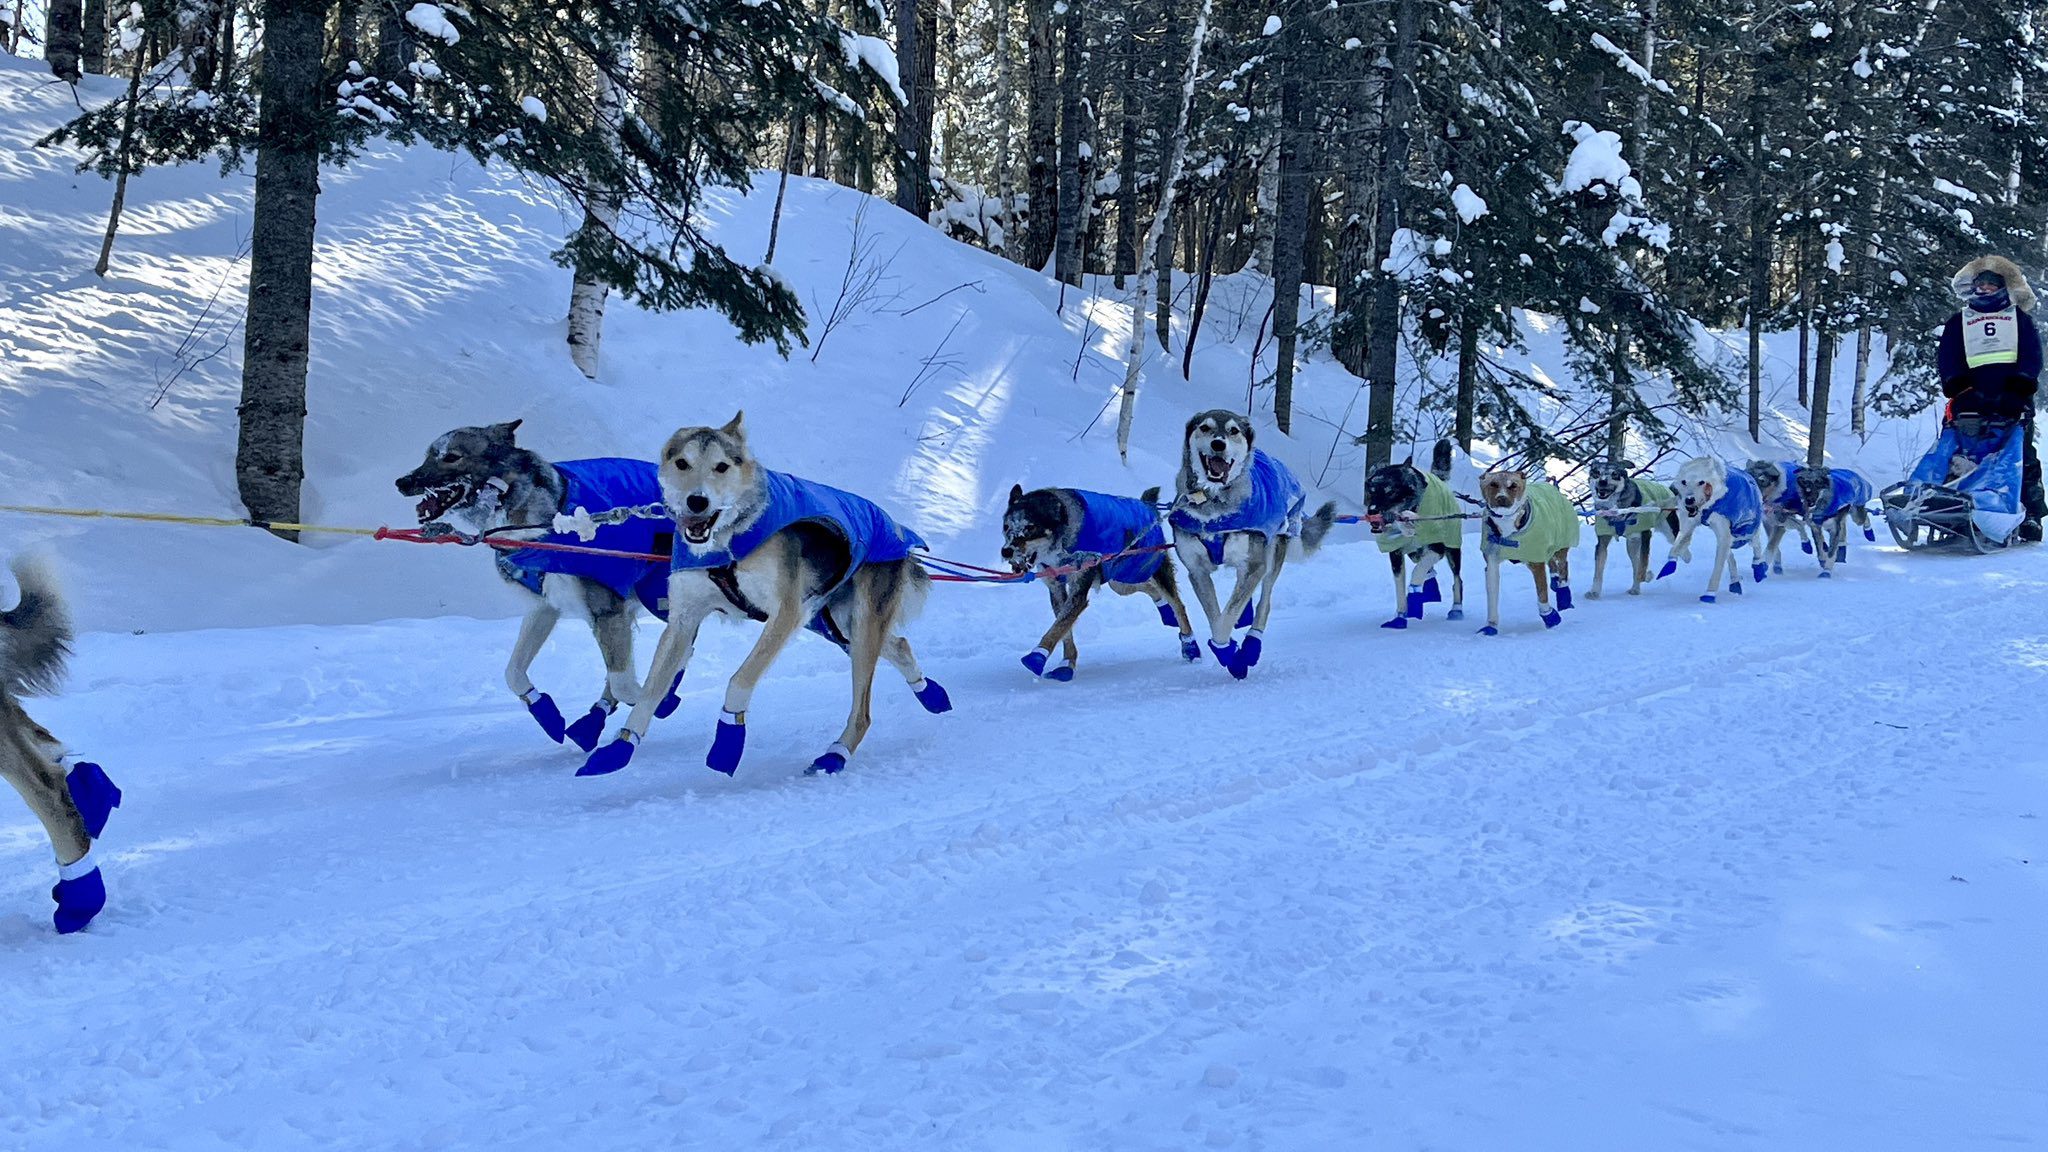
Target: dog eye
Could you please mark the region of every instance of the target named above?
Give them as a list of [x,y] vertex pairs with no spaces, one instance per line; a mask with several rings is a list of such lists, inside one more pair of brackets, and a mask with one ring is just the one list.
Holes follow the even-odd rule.
[[687,471],[689,468],[689,463],[685,460],[679,458],[673,461],[676,470],[681,471]]
[[723,474],[727,472],[730,467],[729,463],[721,462],[714,466],[714,472],[718,474]]
[[459,462],[461,458],[460,454],[453,452],[448,452],[441,455],[440,462],[447,464],[453,464]]

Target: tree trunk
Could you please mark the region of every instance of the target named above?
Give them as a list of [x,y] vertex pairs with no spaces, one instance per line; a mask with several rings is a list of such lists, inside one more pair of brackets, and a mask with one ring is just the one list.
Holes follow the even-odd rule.
[[1762,336],[1766,313],[1769,308],[1769,215],[1764,198],[1765,143],[1761,65],[1753,63],[1750,108],[1750,138],[1749,239],[1750,279],[1747,308],[1748,346],[1748,431],[1753,442],[1760,443],[1761,405]]
[[45,57],[53,75],[75,84],[80,76],[80,56],[82,48],[83,27],[80,0],[48,0],[44,40]]
[[[1175,237],[1176,217],[1168,213],[1164,226],[1159,229],[1159,236],[1150,264],[1154,271],[1154,322],[1155,336],[1162,351],[1170,351],[1171,323],[1173,312],[1172,254]],[[1181,231],[1188,230],[1184,212],[1179,214]],[[1140,274],[1141,280],[1146,266],[1141,257]],[[1133,315],[1142,316],[1142,309]]]
[[362,5],[365,0],[334,0],[334,51],[333,71],[342,72],[351,62],[361,64],[361,51],[360,40],[363,21]]
[[1812,349],[1811,314],[1807,305],[1804,278],[1806,270],[1802,267],[1797,274],[1802,283],[1798,298],[1796,387],[1797,400],[1801,407],[1810,407],[1809,367],[1811,363]]
[[218,83],[220,67],[218,51],[220,25],[226,0],[202,0],[197,4],[181,9],[179,13],[178,42],[195,89],[213,91]]
[[1626,457],[1628,431],[1632,392],[1627,355],[1627,337],[1618,321],[1610,337],[1608,386],[1610,411],[1608,423],[1607,451],[1610,458],[1619,460]]
[[[307,386],[316,201],[319,190],[319,145],[330,101],[321,93],[325,0],[263,0],[264,43],[244,357],[236,467],[239,494],[252,519],[265,523],[295,522],[299,517]],[[298,533],[287,530],[277,534],[295,541]]]
[[1824,468],[1832,378],[1838,338],[1833,324],[1823,315],[1817,328],[1817,357],[1811,399],[1809,423],[1808,467]]
[[1013,201],[1012,122],[1013,87],[1011,57],[1011,0],[994,0],[992,7],[994,24],[996,145],[995,150],[994,185],[1003,233],[1003,243],[991,245],[998,251],[1009,251],[1020,238],[1010,234],[1017,217]]
[[899,82],[907,101],[897,110],[895,140],[897,148],[896,205],[921,220],[930,218],[930,140],[933,103],[931,89],[934,77],[926,71],[927,47],[922,9],[933,6],[936,0],[895,0],[896,47]]
[[1395,33],[1379,159],[1373,269],[1375,273],[1369,374],[1369,403],[1365,466],[1368,470],[1390,463],[1394,433],[1399,337],[1401,326],[1400,287],[1396,277],[1381,272],[1390,253],[1393,234],[1401,225],[1401,202],[1410,156],[1410,121],[1415,97],[1413,79],[1418,39],[1416,0],[1395,0]]
[[1280,51],[1278,158],[1280,174],[1272,262],[1275,343],[1274,414],[1281,433],[1291,434],[1294,366],[1308,227],[1308,204],[1312,182],[1307,173],[1309,142],[1303,129],[1307,85],[1303,74],[1305,63],[1296,57],[1302,45],[1299,34],[1289,30],[1282,33],[1288,42]]
[[1027,228],[1021,260],[1029,268],[1043,269],[1054,252],[1058,219],[1058,129],[1060,112],[1052,0],[1025,0],[1028,44],[1027,69],[1028,148],[1029,156],[1026,193],[1028,210]]
[[[1189,111],[1200,70],[1200,60],[1207,36],[1212,0],[1203,0],[1192,34],[1188,62],[1179,96],[1175,128],[1169,141],[1162,141],[1168,154],[1159,191],[1159,202],[1149,227],[1143,253],[1158,253],[1168,242],[1166,230],[1186,153]],[[1127,463],[1139,379],[1145,355],[1141,321],[1146,307],[1145,291],[1154,270],[1141,264],[1138,271],[1139,295],[1132,312],[1131,336],[1127,348],[1126,373],[1120,401],[1117,434],[1119,456]]]
[[[592,270],[579,266],[574,273],[566,336],[573,364],[588,378],[597,379],[604,314],[609,288]],[[599,57],[594,70],[596,101],[594,127],[600,147],[609,155],[617,153],[624,108],[623,94],[613,76],[619,60],[609,53]],[[593,189],[586,204],[582,228],[587,242],[594,238],[601,243],[608,243],[622,203],[615,190],[599,186],[596,174],[592,174]]]
[[1140,116],[1142,109],[1137,61],[1136,4],[1126,4],[1123,14],[1122,38],[1123,64],[1120,88],[1120,143],[1118,161],[1117,225],[1113,265],[1116,288],[1123,289],[1128,275],[1136,268],[1138,192],[1137,183]]
[[[1634,116],[1635,145],[1633,151],[1637,174],[1646,177],[1650,170],[1647,153],[1649,139],[1650,85],[1646,82],[1640,86]],[[1641,0],[1641,34],[1639,42],[1639,63],[1648,75],[1655,77],[1656,23],[1659,11],[1659,0]]]
[[107,73],[106,49],[108,40],[109,12],[106,0],[82,0],[80,53],[82,70],[88,74],[103,75]]
[[1474,435],[1476,378],[1480,349],[1480,319],[1477,310],[1469,307],[1461,313],[1459,333],[1459,356],[1455,400],[1455,437],[1460,449],[1469,455]]
[[131,153],[139,102],[140,87],[146,68],[147,52],[137,51],[131,62],[131,75],[123,111],[121,132],[116,153],[118,168],[108,222],[94,272],[104,278],[110,265],[111,254],[124,208],[126,187],[131,170],[135,165]]
[[375,72],[382,79],[399,87],[410,96],[414,93],[415,79],[410,69],[415,53],[412,31],[402,15],[407,6],[397,3],[380,4],[378,44]]
[[1085,75],[1086,5],[1072,2],[1067,5],[1062,31],[1063,74],[1060,78],[1060,109],[1058,163],[1058,213],[1054,268],[1056,280],[1077,286],[1081,283],[1085,205],[1083,153],[1086,130],[1083,119]]

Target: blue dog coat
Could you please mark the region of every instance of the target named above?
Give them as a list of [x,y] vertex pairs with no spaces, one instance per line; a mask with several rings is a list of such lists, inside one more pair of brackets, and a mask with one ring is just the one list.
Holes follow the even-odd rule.
[[728,566],[746,558],[777,532],[800,522],[814,523],[832,530],[847,546],[850,558],[846,569],[830,587],[819,590],[820,599],[841,587],[862,565],[900,560],[927,546],[920,536],[898,525],[876,504],[852,493],[783,473],[763,470],[769,501],[761,516],[732,539],[728,550],[698,553],[678,532],[671,558],[670,571],[711,569]]
[[1790,515],[1798,516],[1806,513],[1804,502],[1797,485],[1798,476],[1805,467],[1793,461],[1780,461],[1779,465],[1784,477],[1784,486],[1778,497],[1770,502]]
[[1109,581],[1125,584],[1142,584],[1154,577],[1164,562],[1165,532],[1152,505],[1139,500],[1076,489],[1068,489],[1083,505],[1084,515],[1076,538],[1075,551],[1108,555],[1132,548],[1159,548],[1163,550],[1124,557],[1102,566],[1102,575]]
[[1754,537],[1761,525],[1763,504],[1760,488],[1746,470],[1731,467],[1727,469],[1724,494],[1700,515],[1703,522],[1708,514],[1718,513],[1725,517],[1731,526],[1731,543],[1735,546],[1746,544]]
[[1246,467],[1252,487],[1243,505],[1231,514],[1210,518],[1198,518],[1186,504],[1176,506],[1169,519],[1175,528],[1202,538],[1212,563],[1223,563],[1224,535],[1233,532],[1250,532],[1269,537],[1300,535],[1307,494],[1289,468],[1255,448]]
[[1826,508],[1813,510],[1813,520],[1823,520],[1831,518],[1853,507],[1868,505],[1874,494],[1869,481],[1850,469],[1832,469],[1828,472],[1831,483],[1831,493]]
[[[544,577],[552,573],[591,579],[624,598],[637,598],[651,613],[666,620],[666,574],[659,562],[535,549],[499,552],[496,561],[503,576],[541,595]],[[555,463],[566,487],[561,506],[567,514],[582,509],[595,516],[617,508],[662,504],[663,500],[654,463],[620,458],[601,458]],[[672,523],[660,519],[634,518],[615,524],[599,525],[594,538],[586,541],[571,533],[551,533],[540,541],[643,554],[660,554],[657,537],[672,530]]]

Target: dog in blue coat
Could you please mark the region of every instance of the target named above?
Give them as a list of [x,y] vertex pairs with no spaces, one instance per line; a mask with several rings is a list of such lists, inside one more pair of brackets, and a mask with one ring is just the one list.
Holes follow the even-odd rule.
[[[640,609],[664,618],[667,565],[657,557],[668,554],[671,526],[663,511],[655,467],[651,462],[614,458],[551,462],[514,442],[521,420],[454,429],[431,443],[420,466],[395,481],[400,494],[418,499],[416,514],[421,526],[444,525],[451,530],[538,545],[562,545],[641,555],[641,560],[532,547],[494,552],[498,576],[532,597],[505,671],[505,683],[554,742],[570,741],[587,752],[597,746],[606,721],[619,705],[639,702],[640,683],[633,660],[633,628]],[[563,614],[588,621],[607,671],[602,695],[583,716],[570,724],[547,692],[539,692],[528,675],[532,662]],[[660,696],[660,716],[668,716],[677,703],[672,692]]]
[[57,905],[53,923],[60,934],[81,931],[104,907],[107,893],[92,848],[123,795],[96,763],[80,762],[67,766],[65,751],[56,738],[27,715],[18,698],[52,691],[62,677],[73,633],[53,575],[40,563],[17,559],[12,566],[20,592],[16,607],[0,614],[0,774],[18,791],[45,828],[56,856],[59,878],[51,893]]
[[[1021,660],[1034,675],[1061,682],[1073,680],[1078,651],[1071,632],[1097,588],[1106,587],[1121,597],[1144,592],[1153,601],[1163,623],[1178,630],[1183,658],[1201,659],[1189,616],[1181,597],[1157,507],[1159,489],[1154,487],[1135,499],[1070,488],[1045,488],[1027,492],[1017,485],[1010,491],[1004,514],[1002,557],[1016,574],[1078,568],[1045,578],[1055,619],[1035,649]],[[1061,647],[1062,663],[1047,669],[1055,644]]]
[[753,648],[726,684],[724,707],[706,763],[718,772],[735,773],[744,749],[747,711],[759,680],[795,633],[808,629],[835,643],[850,657],[853,689],[850,714],[841,735],[811,765],[812,772],[837,773],[853,758],[871,725],[870,697],[878,661],[886,660],[903,675],[921,705],[931,713],[950,711],[951,701],[937,681],[926,678],[901,630],[916,616],[928,593],[930,578],[913,553],[925,543],[872,502],[840,489],[763,467],[747,441],[742,413],[721,427],[685,427],[670,436],[659,457],[659,485],[676,533],[667,575],[668,620],[640,700],[614,740],[594,751],[578,775],[600,775],[624,768],[655,715],[649,694],[685,675],[701,625],[712,616],[758,621],[763,627]]
[[1861,530],[1866,540],[1875,540],[1869,504],[1873,498],[1873,485],[1854,470],[1802,467],[1796,472],[1796,484],[1801,502],[1813,531],[1813,544],[1821,563],[1822,577],[1832,577],[1834,565],[1847,562],[1848,554],[1848,526],[1852,519]]

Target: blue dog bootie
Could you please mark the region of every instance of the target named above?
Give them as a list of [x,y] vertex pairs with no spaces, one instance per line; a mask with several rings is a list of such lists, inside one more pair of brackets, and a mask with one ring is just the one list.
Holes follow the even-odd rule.
[[1800,546],[1803,553],[1810,555],[1814,554],[1814,547],[1811,541],[1801,541]]
[[1236,628],[1246,628],[1252,624],[1254,617],[1254,605],[1248,600],[1234,626]]
[[520,698],[525,704],[530,714],[549,738],[558,744],[563,742],[566,734],[566,723],[563,715],[549,694],[530,688]]
[[1075,676],[1075,665],[1070,661],[1062,659],[1061,663],[1047,671],[1044,678],[1053,681],[1062,683],[1071,682]]
[[1477,635],[1491,637],[1500,635],[1498,627],[1492,624],[1487,624],[1477,631]]
[[1179,622],[1171,604],[1164,600],[1155,600],[1154,604],[1162,622],[1166,627],[1178,629]]
[[1661,568],[1654,579],[1661,580],[1670,576],[1676,573],[1678,569],[1678,563],[1674,560],[1668,559]]
[[1186,661],[1192,663],[1200,661],[1201,653],[1201,647],[1192,635],[1181,636],[1179,641],[1182,658]]
[[1020,663],[1036,677],[1044,677],[1046,666],[1051,656],[1049,649],[1037,648],[1021,658]]
[[1462,621],[1465,617],[1464,610],[1460,607],[1453,606],[1446,614],[1446,619],[1450,621]]
[[824,753],[817,757],[806,771],[806,775],[836,775],[845,768],[853,753],[842,743],[834,742]]
[[1407,586],[1404,614],[1407,618],[1420,619],[1424,618],[1424,607],[1429,601],[1425,591],[1421,586],[1412,583]]
[[1239,680],[1244,679],[1250,670],[1258,664],[1262,651],[1262,633],[1256,629],[1248,633],[1238,649],[1230,668],[1232,675]]
[[1729,584],[1729,590],[1731,594],[1739,596],[1743,594],[1744,589],[1741,581],[1737,580],[1731,580]]
[[1432,574],[1424,584],[1422,589],[1426,603],[1434,603],[1441,602],[1442,596],[1437,578]]
[[1700,602],[1707,604],[1713,604],[1717,602],[1717,596],[1713,593],[1706,593],[1699,597]]
[[1558,627],[1561,623],[1562,619],[1560,611],[1554,607],[1547,609],[1541,610],[1539,616],[1546,629]]
[[1846,544],[1837,545],[1835,552],[1835,562],[1838,564],[1846,563],[1848,556],[1848,549]]
[[679,689],[684,677],[686,670],[679,670],[662,698],[658,703],[654,714],[656,719],[665,719],[672,715],[680,706]]
[[1405,630],[1408,626],[1408,615],[1403,613],[1384,622],[1379,626],[1384,629]]
[[566,738],[586,753],[594,751],[600,741],[606,722],[618,707],[616,701],[599,701],[591,706],[588,712],[568,727],[565,732]]
[[1760,563],[1752,563],[1751,566],[1752,575],[1755,583],[1760,584],[1765,581],[1769,573],[1767,565]]
[[745,739],[745,712],[722,711],[717,726],[714,740],[706,758],[707,767],[727,775],[734,775],[744,753]]
[[59,934],[71,934],[84,929],[105,907],[106,895],[103,878],[90,850],[78,860],[59,868],[60,880],[52,889],[52,897],[58,906],[53,917],[54,927]]
[[114,784],[99,765],[93,762],[81,761],[72,766],[67,775],[67,787],[88,834],[93,839],[98,839],[103,832],[113,809],[120,806],[123,798],[122,790]]
[[1212,639],[1208,643],[1208,647],[1217,660],[1219,664],[1227,670],[1231,668],[1235,661],[1238,645],[1234,638],[1226,644],[1220,645]]
[[920,704],[928,713],[941,714],[951,711],[953,707],[949,694],[939,682],[927,677],[911,686],[914,695]]
[[619,771],[629,765],[639,740],[629,729],[625,729],[611,742],[597,749],[588,756],[585,762],[577,771],[576,776],[583,777],[606,775]]
[[1571,589],[1567,584],[1553,579],[1551,583],[1551,589],[1555,602],[1557,611],[1572,610],[1574,605]]

